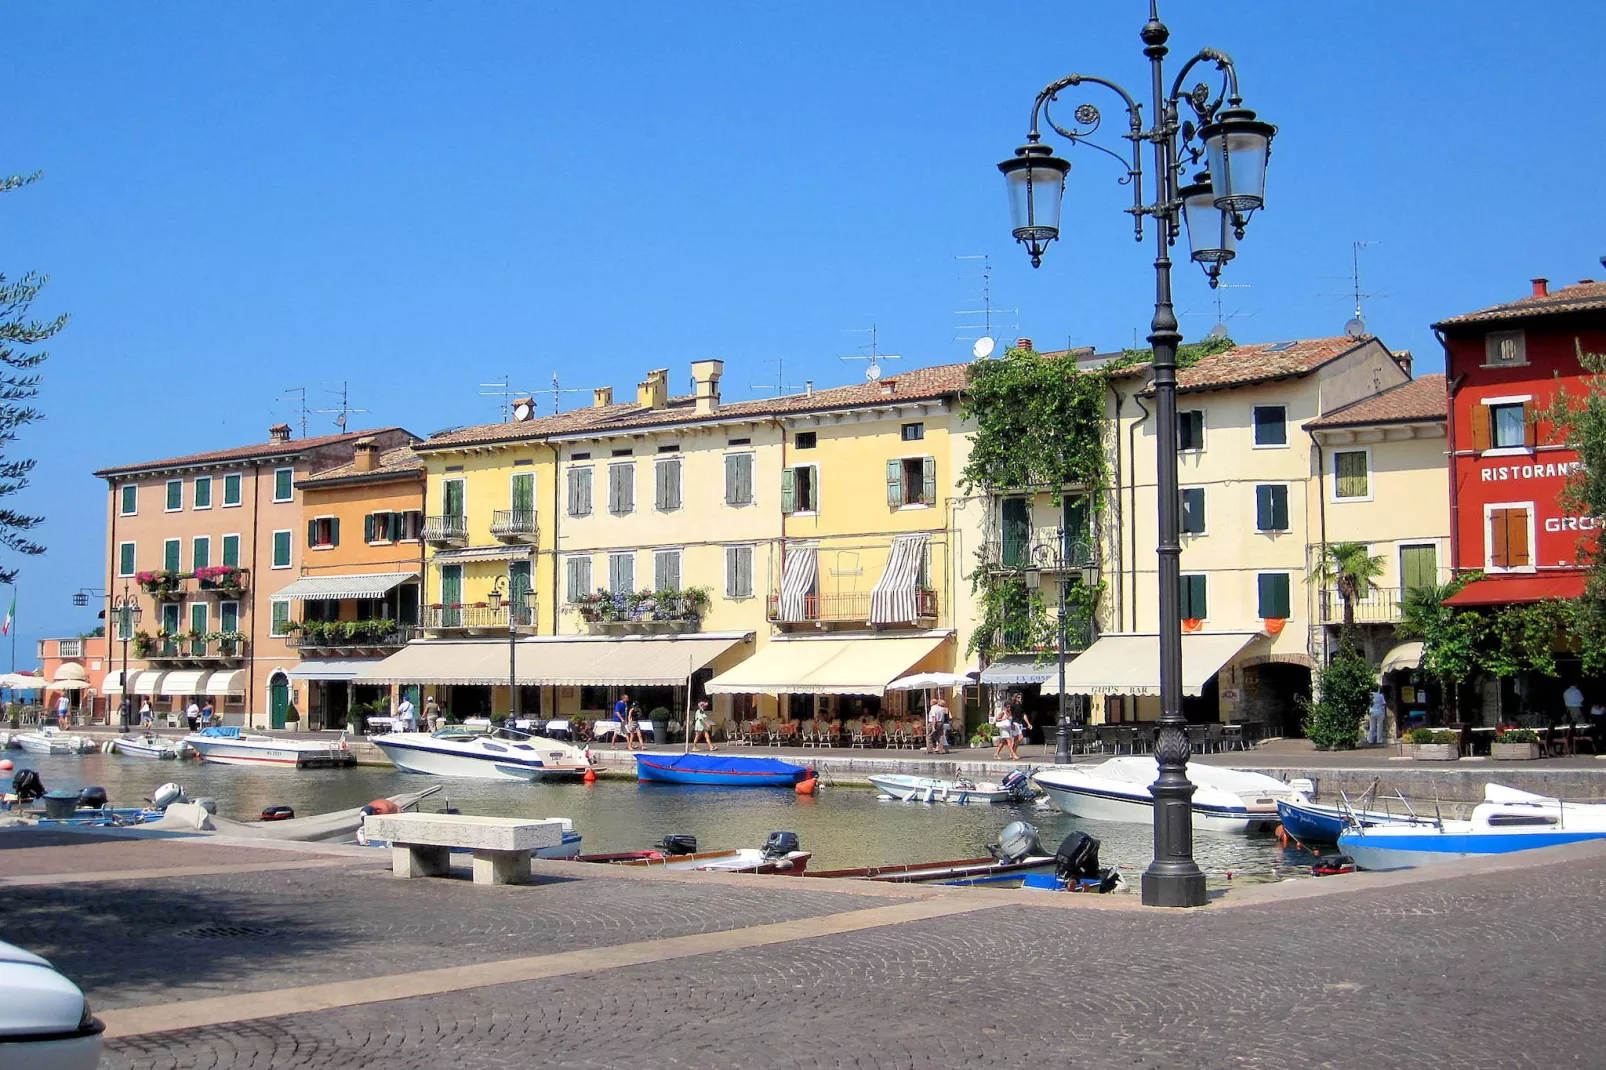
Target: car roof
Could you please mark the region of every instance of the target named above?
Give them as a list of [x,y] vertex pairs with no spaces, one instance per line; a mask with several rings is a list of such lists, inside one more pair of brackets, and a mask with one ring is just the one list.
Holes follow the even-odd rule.
[[0,962],[21,963],[52,968],[48,960],[14,945],[0,941]]

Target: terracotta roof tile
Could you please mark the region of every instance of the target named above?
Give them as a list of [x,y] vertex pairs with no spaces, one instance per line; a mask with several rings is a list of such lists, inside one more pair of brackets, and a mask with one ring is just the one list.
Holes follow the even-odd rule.
[[1441,320],[1433,326],[1440,327],[1515,320],[1590,311],[1606,311],[1606,282],[1583,282],[1548,293],[1543,296],[1532,296]]
[[[1236,386],[1306,375],[1347,352],[1375,341],[1370,335],[1360,338],[1336,337],[1240,345],[1216,354],[1199,358],[1193,365],[1178,371],[1178,387],[1180,391],[1201,390]],[[1151,365],[1145,362],[1115,373],[1123,378],[1150,374]]]
[[1391,423],[1443,420],[1447,419],[1447,398],[1445,377],[1441,372],[1420,377],[1349,405],[1304,424],[1305,429],[1315,429]]
[[106,467],[93,472],[96,477],[230,462],[242,462],[272,457],[292,456],[325,446],[354,441],[362,437],[404,430],[397,427],[382,428],[287,440],[283,442],[266,442],[158,460]]
[[424,467],[423,462],[411,446],[401,446],[381,453],[374,468],[368,472],[358,471],[355,459],[321,470],[298,482],[296,486],[307,487],[359,477],[378,480],[387,476],[401,476],[422,471]]

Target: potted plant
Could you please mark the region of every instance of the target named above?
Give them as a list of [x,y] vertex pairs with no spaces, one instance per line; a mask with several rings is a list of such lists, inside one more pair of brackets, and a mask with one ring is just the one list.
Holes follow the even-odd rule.
[[1411,756],[1416,760],[1450,761],[1459,759],[1459,737],[1456,732],[1448,730],[1437,730],[1426,728],[1414,728],[1407,735],[1407,741],[1411,747]]
[[969,741],[970,748],[980,748],[993,745],[994,741],[994,726],[989,722],[985,722],[977,726]]
[[294,705],[289,705],[284,716],[285,730],[290,731],[299,731],[301,727],[300,722],[300,713]]
[[1538,731],[1527,728],[1507,728],[1497,732],[1491,748],[1491,757],[1495,760],[1533,760],[1541,757]]
[[134,656],[140,658],[147,658],[153,650],[155,641],[152,635],[144,631],[135,631],[132,640],[132,647]]

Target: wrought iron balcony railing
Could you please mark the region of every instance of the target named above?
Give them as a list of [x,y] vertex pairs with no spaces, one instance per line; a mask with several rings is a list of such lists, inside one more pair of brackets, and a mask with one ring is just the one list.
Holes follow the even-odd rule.
[[468,540],[468,524],[466,515],[427,516],[421,536],[426,543],[442,545],[466,545]]
[[473,631],[506,630],[509,626],[509,617],[512,612],[514,626],[520,628],[533,627],[536,607],[531,603],[514,612],[506,605],[494,608],[484,604],[460,603],[425,606],[422,610],[422,627],[427,631]]
[[400,647],[406,644],[413,631],[413,627],[392,621],[360,621],[356,622],[308,622],[284,638],[286,643],[291,649],[305,650],[376,649]]
[[1040,528],[987,538],[984,543],[985,562],[995,568],[1021,570],[1033,569],[1049,573],[1074,571],[1097,567],[1099,560],[1097,542],[1084,537],[1074,538],[1057,528]]
[[490,530],[491,536],[507,541],[533,541],[538,534],[536,510],[495,510],[493,514],[493,518]]
[[[778,623],[839,623],[854,622],[862,624],[867,621],[870,613],[871,592],[866,591],[818,595],[806,595],[803,600],[803,617],[799,620],[782,620],[779,592],[772,592],[768,598],[768,620]],[[938,615],[939,600],[935,589],[928,587],[917,587],[915,591],[916,617],[920,620],[935,619]]]
[[[1397,588],[1373,587],[1365,596],[1354,603],[1354,620],[1358,623],[1397,623],[1401,618],[1402,601],[1407,591]],[[1343,600],[1335,589],[1323,588],[1319,595],[1319,616],[1323,624],[1341,624],[1345,618]]]

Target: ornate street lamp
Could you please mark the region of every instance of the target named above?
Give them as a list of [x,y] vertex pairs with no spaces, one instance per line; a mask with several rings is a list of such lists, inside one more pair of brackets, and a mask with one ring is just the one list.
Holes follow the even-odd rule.
[[[110,630],[115,627],[115,634],[122,645],[122,700],[131,712],[128,647],[135,629],[142,619],[142,609],[138,598],[133,592],[132,586],[126,581],[121,595],[112,596],[98,588],[81,588],[72,596],[74,606],[87,606],[91,597],[110,598],[111,614],[107,619],[107,637],[109,643],[114,633]],[[111,711],[108,707],[108,724]]]
[[520,716],[520,696],[516,676],[516,646],[519,624],[523,620],[528,593],[520,584],[508,590],[507,576],[498,576],[487,597],[491,609],[496,610],[502,608],[505,600],[507,614],[509,657],[510,721]]
[[[1073,74],[1045,86],[1033,105],[1027,143],[1000,166],[1008,188],[1014,235],[1038,267],[1049,242],[1058,239],[1064,183],[1071,166],[1040,141],[1039,120],[1077,145],[1098,149],[1120,161],[1126,172],[1119,181],[1132,187],[1135,237],[1142,241],[1146,216],[1156,221],[1156,298],[1150,336],[1155,397],[1159,536],[1158,555],[1161,719],[1156,747],[1159,775],[1154,785],[1154,857],[1142,880],[1142,900],[1147,905],[1196,906],[1205,902],[1205,880],[1192,856],[1191,798],[1195,789],[1185,773],[1189,750],[1182,707],[1181,673],[1179,501],[1176,448],[1176,350],[1181,339],[1172,300],[1170,249],[1186,220],[1192,257],[1215,288],[1222,266],[1233,258],[1250,216],[1263,206],[1266,165],[1275,128],[1241,105],[1236,67],[1226,53],[1204,48],[1189,59],[1167,89],[1164,68],[1169,33],[1151,0],[1149,19],[1139,32],[1149,64],[1153,123],[1145,127],[1142,107],[1123,87],[1102,78]],[[1086,84],[1100,85],[1118,94],[1126,113],[1129,156],[1090,141],[1102,119],[1099,108],[1086,102],[1075,108],[1072,127],[1060,126],[1049,112],[1061,92]],[[1183,82],[1201,64],[1210,64],[1222,77],[1217,90],[1202,82],[1184,91]],[[1153,203],[1144,202],[1142,147],[1152,145],[1155,191]],[[1187,186],[1180,184],[1186,171],[1203,160],[1206,169]],[[1184,122],[1178,113],[1185,103],[1193,116]]]

